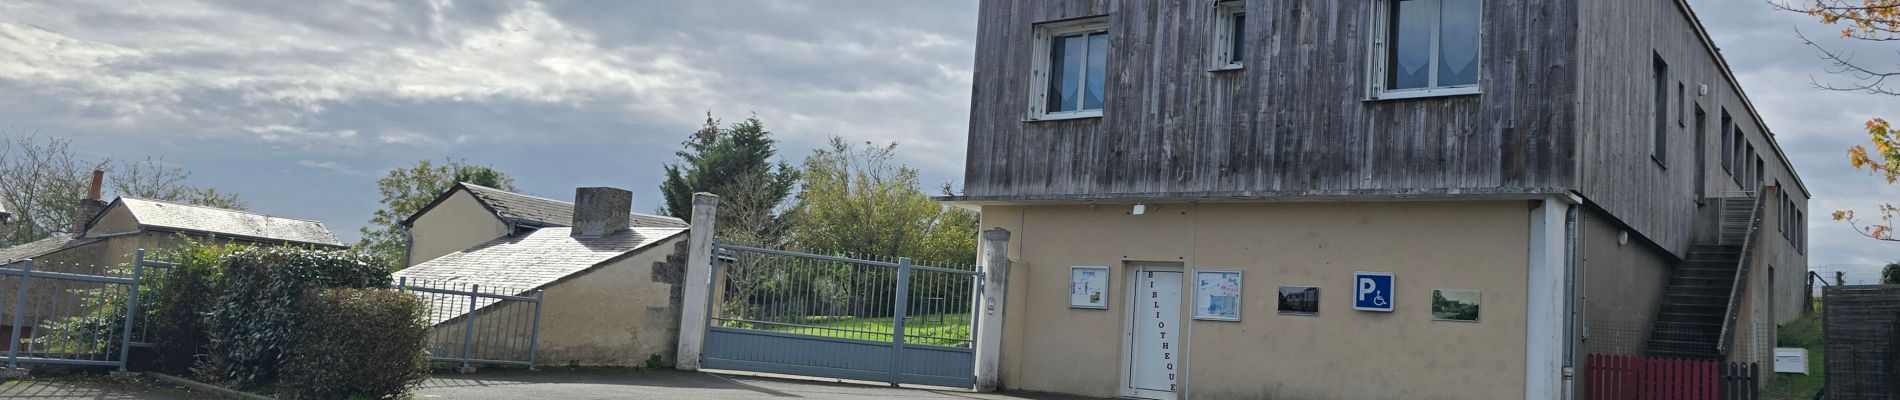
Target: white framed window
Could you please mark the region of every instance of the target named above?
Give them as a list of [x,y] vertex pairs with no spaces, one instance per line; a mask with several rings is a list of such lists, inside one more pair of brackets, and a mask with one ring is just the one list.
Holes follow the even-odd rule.
[[1370,99],[1384,99],[1471,94],[1479,93],[1482,0],[1375,0],[1369,73]]
[[1108,20],[1105,16],[1087,19],[1039,24],[1035,29],[1034,59],[1030,84],[1029,119],[1041,120],[1100,117],[1105,102],[1106,66],[1110,49],[1108,45]]
[[1216,3],[1212,46],[1212,70],[1230,70],[1243,68],[1247,54],[1246,13],[1244,0],[1229,0]]

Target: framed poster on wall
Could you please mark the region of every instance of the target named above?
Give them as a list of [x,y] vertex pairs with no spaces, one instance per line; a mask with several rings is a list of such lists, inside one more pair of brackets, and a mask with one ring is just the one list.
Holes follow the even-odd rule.
[[1095,266],[1072,266],[1069,289],[1069,306],[1073,308],[1096,309],[1107,309],[1108,300],[1107,295],[1109,284],[1109,271],[1107,267]]
[[1241,299],[1243,290],[1242,279],[1242,272],[1237,270],[1195,270],[1194,318],[1198,320],[1240,321]]
[[1312,286],[1280,286],[1277,295],[1278,310],[1279,314],[1314,316],[1319,315],[1320,295],[1320,288]]
[[1479,322],[1481,292],[1476,290],[1440,289],[1432,290],[1431,319],[1440,321]]

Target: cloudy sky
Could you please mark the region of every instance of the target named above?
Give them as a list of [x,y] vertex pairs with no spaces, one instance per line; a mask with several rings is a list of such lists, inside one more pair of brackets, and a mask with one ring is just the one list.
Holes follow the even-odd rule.
[[[577,185],[607,185],[633,189],[640,210],[657,208],[660,167],[709,111],[729,121],[756,114],[782,139],[781,154],[794,162],[831,134],[853,140],[897,141],[905,161],[923,170],[927,185],[960,181],[969,98],[976,6],[960,1],[741,1],[389,2],[374,0],[307,2],[208,1],[144,2],[84,0],[49,2],[0,0],[0,129],[71,138],[87,156],[124,159],[157,156],[193,172],[192,182],[242,194],[259,211],[323,220],[350,241],[377,202],[374,180],[385,170],[424,159],[459,158],[505,170],[529,193],[566,199]],[[1895,99],[1814,90],[1811,79],[1833,79],[1794,34],[1799,30],[1838,48],[1857,49],[1862,59],[1892,65],[1894,48],[1835,41],[1834,30],[1752,0],[1693,0],[1699,13],[1812,190],[1814,264],[1866,264],[1900,257],[1900,246],[1860,239],[1846,226],[1820,217],[1837,208],[1865,209],[1900,192],[1846,166],[1842,151],[1865,140],[1858,128],[1866,118],[1897,111]]]

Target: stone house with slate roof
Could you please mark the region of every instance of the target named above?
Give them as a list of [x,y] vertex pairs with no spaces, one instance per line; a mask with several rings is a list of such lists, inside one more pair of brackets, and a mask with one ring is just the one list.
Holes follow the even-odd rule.
[[[130,264],[139,249],[155,250],[175,245],[185,238],[258,245],[286,245],[333,249],[346,248],[322,222],[282,217],[250,212],[121,196],[109,203],[99,200],[103,172],[95,172],[90,191],[73,223],[72,232],[0,249],[0,267],[20,269],[22,260],[33,259],[33,270],[94,274],[108,273],[112,267]],[[29,295],[47,302],[64,293],[47,286],[45,292],[36,289]],[[11,321],[12,299],[0,299],[0,322]],[[55,315],[28,315],[27,320],[36,321]]]
[[177,243],[180,235],[196,238],[214,238],[231,242],[264,245],[289,245],[341,249],[346,247],[322,222],[269,215],[259,213],[121,196],[108,204],[99,200],[102,174],[96,173],[87,199],[82,200],[82,212],[74,218],[72,232],[6,248],[0,248],[0,265],[9,265],[28,258],[52,264],[115,265],[129,261],[138,249],[158,249]]
[[[451,188],[404,223],[412,237],[411,260],[426,260],[395,273],[396,278],[412,285],[458,288],[479,285],[483,293],[529,295],[536,290],[544,291],[536,363],[543,365],[615,366],[643,365],[651,356],[672,362],[678,333],[687,233],[684,220],[630,212],[632,193],[615,188],[578,188],[574,204],[463,183]],[[432,299],[430,322],[437,326],[456,326],[471,312],[465,303]],[[483,299],[474,304],[478,325],[484,315],[517,316],[527,304]],[[521,341],[526,339],[509,337],[499,341]]]
[[[574,203],[511,192],[469,183],[458,183],[401,223],[410,232],[411,240],[407,265],[413,265],[466,249],[500,237],[517,235],[548,227],[567,227],[574,218]],[[629,212],[627,216],[628,226],[685,228],[686,222],[677,218]]]

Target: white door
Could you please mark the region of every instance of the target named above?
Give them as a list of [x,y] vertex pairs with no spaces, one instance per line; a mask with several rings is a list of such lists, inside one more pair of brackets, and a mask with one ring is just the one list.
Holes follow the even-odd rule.
[[1182,327],[1180,323],[1182,273],[1178,270],[1158,270],[1151,267],[1137,270],[1133,294],[1132,321],[1126,394],[1137,397],[1156,399],[1176,399],[1183,366],[1181,360]]

